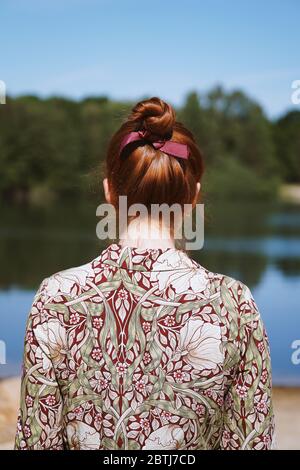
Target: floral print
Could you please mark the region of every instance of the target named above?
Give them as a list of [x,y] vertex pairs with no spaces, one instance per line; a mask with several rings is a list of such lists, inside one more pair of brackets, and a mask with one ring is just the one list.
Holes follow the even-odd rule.
[[[37,356],[42,358],[43,362],[43,367],[46,371],[50,366],[52,361],[54,365],[57,365],[64,361],[67,351],[66,331],[58,320],[51,318],[48,323],[38,324],[35,329],[35,336],[37,341],[41,348],[36,352]],[[49,357],[51,356],[51,362]]]
[[88,264],[83,266],[76,268],[65,270],[52,276],[48,281],[47,285],[46,290],[49,295],[54,297],[59,292],[69,294],[71,293],[73,287],[77,285],[84,288],[87,276],[92,274],[91,267],[92,265]]
[[180,449],[181,444],[184,443],[184,432],[180,426],[176,425],[165,425],[152,432],[146,440],[143,449],[146,450],[165,450]]
[[71,421],[67,426],[66,432],[70,450],[95,450],[99,448],[100,444],[100,437],[98,431],[92,427],[80,421]]
[[272,404],[270,358],[268,340],[259,312],[249,289],[242,283],[226,276],[210,272],[190,258],[186,253],[175,249],[142,249],[110,244],[96,259],[81,267],[67,270],[45,279],[36,293],[29,316],[26,329],[20,407],[15,445],[15,449],[108,449],[186,449],[269,449],[274,447],[274,420]]
[[221,342],[221,331],[218,326],[203,322],[203,321],[197,318],[191,318],[180,331],[179,349],[184,360],[196,369],[201,370],[214,370],[218,364],[223,363],[223,356],[221,351],[222,347]]
[[[208,283],[208,278],[206,272],[198,266],[194,264],[191,260],[178,250],[173,250],[171,249],[164,252],[153,265],[153,270],[151,273],[151,280],[158,280],[159,290],[163,290],[166,286],[171,284],[177,294],[191,290],[193,292],[202,292],[206,287]],[[179,271],[175,269],[179,267]]]

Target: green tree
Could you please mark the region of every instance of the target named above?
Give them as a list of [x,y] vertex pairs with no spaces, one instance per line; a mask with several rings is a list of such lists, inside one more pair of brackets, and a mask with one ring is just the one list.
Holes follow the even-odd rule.
[[300,111],[291,111],[281,118],[274,124],[273,131],[276,148],[276,155],[281,174],[285,181],[292,183],[300,183]]

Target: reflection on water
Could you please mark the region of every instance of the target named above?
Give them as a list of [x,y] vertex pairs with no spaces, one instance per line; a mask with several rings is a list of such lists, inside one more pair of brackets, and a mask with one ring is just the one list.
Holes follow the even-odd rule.
[[[300,207],[292,206],[237,205],[223,205],[206,208],[206,220],[204,249],[198,252],[192,252],[191,256],[210,270],[227,274],[241,280],[251,288],[259,306],[269,334],[272,353],[274,382],[284,384],[300,384],[300,366],[293,365],[291,361],[291,343],[296,339],[300,339]],[[0,213],[0,255],[1,259],[0,284],[0,339],[5,340],[7,345],[8,364],[0,367],[0,375],[18,374],[26,319],[34,293],[42,279],[59,270],[85,263],[98,255],[106,244],[96,239],[95,230],[97,222],[94,205],[85,204],[80,207],[67,208],[61,207],[44,210],[1,208]]]

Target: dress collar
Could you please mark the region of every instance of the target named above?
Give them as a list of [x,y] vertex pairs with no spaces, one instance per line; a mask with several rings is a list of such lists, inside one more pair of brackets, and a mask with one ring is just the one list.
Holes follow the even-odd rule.
[[129,270],[145,271],[149,270],[154,271],[167,271],[181,269],[199,268],[199,264],[188,256],[185,251],[174,248],[142,248],[127,246],[122,246],[117,243],[113,243],[106,248],[97,259],[98,261],[107,266],[112,266]]

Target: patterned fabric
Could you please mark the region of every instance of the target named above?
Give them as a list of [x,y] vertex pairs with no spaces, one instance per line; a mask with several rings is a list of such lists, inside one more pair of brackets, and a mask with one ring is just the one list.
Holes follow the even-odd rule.
[[269,449],[273,447],[274,421],[272,407],[270,361],[268,341],[261,318],[249,289],[242,283],[226,276],[210,272],[177,249],[140,249],[111,244],[93,261],[85,265],[58,273],[44,280],[35,297],[27,324],[20,408],[15,449]]

